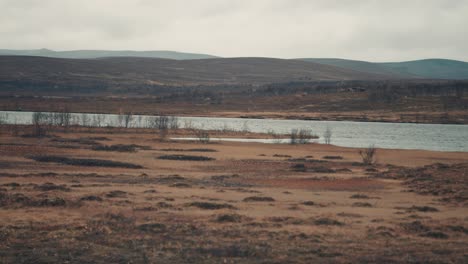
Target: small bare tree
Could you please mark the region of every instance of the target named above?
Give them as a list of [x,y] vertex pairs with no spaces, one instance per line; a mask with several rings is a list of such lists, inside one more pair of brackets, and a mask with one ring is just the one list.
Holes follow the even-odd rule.
[[210,133],[209,135],[208,131],[200,129],[196,129],[195,131],[195,135],[200,143],[201,143],[205,144],[210,142]]
[[124,124],[125,128],[128,128],[131,123],[133,119],[133,114],[131,112],[127,112],[124,114],[123,121],[124,119]]
[[178,119],[176,116],[169,116],[168,119],[168,126],[169,128],[174,130],[179,128],[179,124]]
[[312,131],[309,129],[293,129],[291,130],[290,139],[290,144],[306,144],[310,142],[310,140],[314,138],[315,136],[312,135]]
[[33,127],[32,136],[38,137],[42,137],[47,135],[47,133],[46,114],[45,114],[41,112],[34,112],[32,116],[32,121]]
[[376,156],[375,158],[376,153],[376,149],[374,145],[370,145],[369,147],[363,150],[360,150],[359,153],[362,159],[363,164],[367,165],[371,165],[375,163],[376,161]]
[[81,125],[84,127],[88,127],[90,124],[90,117],[87,115],[89,114],[83,113],[81,115]]
[[323,136],[325,141],[325,144],[331,144],[332,133],[332,129],[331,128],[327,126],[326,130],[325,131]]

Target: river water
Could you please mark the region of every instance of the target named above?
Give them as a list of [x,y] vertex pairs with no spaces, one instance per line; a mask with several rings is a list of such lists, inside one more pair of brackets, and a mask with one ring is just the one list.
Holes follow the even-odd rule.
[[[309,129],[321,138],[316,141],[323,144],[323,134],[328,126],[332,131],[331,144],[347,147],[366,147],[372,144],[379,148],[400,149],[418,149],[427,150],[468,152],[468,125],[427,124],[393,123],[369,122],[332,121],[285,120],[263,119],[219,118],[203,117],[178,117],[179,127],[190,127],[211,130],[234,130],[266,133],[271,132],[279,134],[287,134],[293,129]],[[84,119],[88,126],[122,126],[122,117],[110,114],[82,114],[72,113],[72,124],[82,124]],[[12,124],[31,124],[33,112],[0,111],[0,121]],[[141,115],[134,115],[130,123],[130,127],[147,127],[152,117]],[[266,140],[265,143],[272,143],[276,141]]]

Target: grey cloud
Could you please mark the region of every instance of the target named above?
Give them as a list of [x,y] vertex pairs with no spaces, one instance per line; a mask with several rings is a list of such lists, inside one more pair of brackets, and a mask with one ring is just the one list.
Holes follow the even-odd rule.
[[406,60],[431,57],[443,57],[468,61],[468,0],[395,0],[391,1],[369,0],[202,0],[193,1],[170,0],[80,0],[0,0],[0,48],[20,49],[47,48],[59,50],[80,49],[124,49],[147,50],[173,50],[206,53],[222,56],[262,56],[287,58],[304,57],[336,57],[380,61]]

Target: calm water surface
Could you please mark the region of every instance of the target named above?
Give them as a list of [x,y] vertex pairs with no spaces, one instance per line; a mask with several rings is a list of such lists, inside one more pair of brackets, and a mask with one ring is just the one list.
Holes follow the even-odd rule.
[[[333,130],[332,144],[347,147],[366,147],[372,144],[380,148],[401,149],[418,149],[444,151],[453,151],[468,152],[468,125],[426,124],[392,123],[366,122],[332,121],[279,120],[269,119],[212,118],[204,117],[178,117],[180,127],[193,127],[203,129],[216,129],[247,130],[252,132],[288,134],[292,129],[299,129],[303,128],[310,129],[321,138],[317,141],[323,143],[323,134],[327,127]],[[83,118],[89,126],[121,126],[121,119],[118,115],[86,114],[72,114],[72,124],[82,124]],[[32,112],[0,111],[0,120],[12,124],[30,124],[32,119]],[[147,127],[152,116],[136,115],[132,118],[131,127]],[[274,143],[268,140],[264,143]]]

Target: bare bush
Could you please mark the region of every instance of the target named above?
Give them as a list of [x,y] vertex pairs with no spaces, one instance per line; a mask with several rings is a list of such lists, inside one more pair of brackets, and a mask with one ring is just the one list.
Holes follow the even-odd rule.
[[332,133],[332,129],[331,128],[327,126],[326,130],[325,131],[323,136],[325,141],[325,144],[331,144]]
[[93,116],[93,126],[96,127],[101,127],[104,122],[105,122],[106,116],[102,114],[96,114],[94,115]]
[[195,135],[200,143],[204,143],[205,144],[210,142],[210,136],[208,132],[208,131],[200,129],[196,129],[195,131]]
[[367,165],[371,165],[375,163],[376,161],[375,157],[376,153],[376,149],[374,145],[370,145],[369,147],[363,150],[360,150],[359,153],[362,159],[363,164]]
[[311,142],[309,141],[315,137],[310,129],[293,129],[291,130],[290,139],[290,144],[305,144]]
[[45,113],[39,112],[34,112],[32,116],[32,121],[33,127],[32,136],[39,137],[46,136],[48,131],[47,119],[47,115]]
[[194,129],[194,126],[192,121],[190,120],[184,120],[184,126],[183,124],[184,129],[186,129],[190,130]]
[[83,113],[81,115],[81,125],[84,127],[88,127],[90,124],[90,117],[87,115],[89,114]]
[[280,134],[275,132],[274,130],[270,129],[269,129],[267,133],[269,133],[267,134],[273,138],[273,142],[276,144],[278,144],[282,142],[283,137],[284,136]]
[[133,119],[133,114],[130,112],[126,112],[124,115],[123,119],[124,121],[124,127],[127,128],[129,127]]
[[179,128],[179,126],[178,117],[174,116],[169,116],[168,119],[168,128],[174,130]]
[[0,113],[0,125],[2,124],[6,124],[8,119],[8,113]]
[[250,132],[249,126],[248,125],[248,121],[244,121],[242,128],[242,132],[246,133]]

